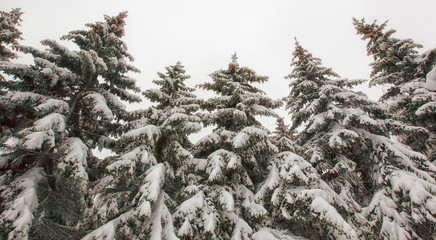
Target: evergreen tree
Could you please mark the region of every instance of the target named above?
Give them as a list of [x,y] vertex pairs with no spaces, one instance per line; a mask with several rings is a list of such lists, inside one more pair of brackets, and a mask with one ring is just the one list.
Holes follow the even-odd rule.
[[[348,220],[351,213],[359,209],[354,206],[349,204],[324,181],[323,181],[315,168],[300,156],[294,153],[287,151],[283,151],[273,156],[270,161],[268,176],[255,195],[255,199],[261,203],[268,210],[272,227],[283,232],[290,230],[295,234],[304,236],[310,239],[358,239],[358,232],[355,225]],[[312,231],[316,228],[316,232]]]
[[[21,21],[21,15],[23,14],[20,9],[13,9],[9,12],[0,11],[0,67],[13,59],[17,58],[17,54],[7,47],[8,45],[13,47],[18,45],[18,40],[21,39],[21,32],[17,27]],[[4,126],[6,124],[2,121],[0,125],[0,144],[5,141],[7,137],[8,133],[10,129]],[[4,76],[0,73],[0,81],[5,81]],[[3,91],[5,89],[0,89],[0,94],[4,94]]]
[[283,152],[288,151],[296,153],[300,153],[302,149],[295,143],[294,139],[294,135],[295,131],[291,131],[289,128],[289,125],[286,125],[283,118],[278,118],[277,121],[277,126],[274,132],[273,131],[274,136],[272,137],[272,141],[277,148],[278,148],[279,152]]
[[0,82],[1,87],[8,91],[0,96],[0,110],[6,114],[1,116],[1,126],[9,131],[3,141],[6,147],[0,159],[1,182],[1,232],[10,239],[23,238],[76,238],[81,224],[82,215],[85,205],[89,180],[88,163],[96,162],[90,150],[96,147],[110,147],[112,142],[109,138],[119,135],[119,121],[126,117],[125,105],[119,100],[139,101],[140,98],[126,90],[138,91],[134,80],[126,76],[127,71],[138,71],[126,62],[126,58],[133,60],[126,50],[126,46],[120,39],[124,33],[124,20],[126,12],[114,17],[105,16],[105,21],[87,25],[91,29],[87,31],[74,31],[62,38],[73,40],[78,46],[80,51],[72,51],[53,40],[45,40],[41,42],[48,48],[43,51],[31,47],[17,46],[19,50],[25,53],[31,53],[34,58],[34,65],[28,65],[3,62],[0,69],[15,79]]
[[[145,90],[144,95],[157,105],[141,113],[142,118],[128,123],[130,130],[119,139],[116,144],[116,149],[119,156],[106,167],[112,174],[108,176],[95,188],[96,194],[99,198],[95,204],[97,213],[94,217],[96,222],[106,223],[104,225],[87,235],[85,239],[97,238],[104,239],[111,237],[130,239],[177,239],[173,226],[172,211],[177,204],[178,195],[186,180],[183,166],[191,159],[189,135],[200,130],[200,118],[194,114],[199,108],[198,101],[193,93],[194,89],[186,86],[185,81],[190,77],[185,72],[183,65],[179,62],[175,65],[166,67],[166,73],[158,73],[160,79],[153,82],[161,88]],[[106,185],[106,190],[102,189]]]
[[193,92],[196,89],[187,87],[184,82],[191,77],[186,74],[183,66],[179,61],[177,64],[166,68],[166,74],[158,73],[160,79],[153,82],[161,87],[160,89],[151,89],[144,92],[144,94],[150,101],[158,103],[152,120],[160,127],[162,136],[157,144],[158,148],[156,154],[160,162],[168,162],[172,168],[177,169],[192,157],[189,151],[193,144],[189,141],[188,136],[193,133],[197,132],[201,129],[200,118],[194,114],[199,108],[199,101]]
[[[282,230],[290,230],[295,234],[303,235],[311,239],[324,238],[335,239],[339,238],[352,239],[356,239],[358,236],[354,226],[348,223],[341,214],[345,212],[349,215],[356,210],[356,206],[351,206],[326,183],[320,177],[315,168],[300,156],[294,153],[303,154],[303,149],[293,141],[293,136],[290,132],[296,132],[285,125],[282,117],[277,120],[277,127],[273,138],[274,142],[279,149],[279,153],[272,156],[269,162],[268,168],[269,172],[268,176],[256,193],[254,198],[263,204],[269,212],[271,217],[271,224],[277,229]],[[318,229],[317,234],[315,236],[310,229]]]
[[240,67],[234,54],[227,70],[218,70],[210,75],[213,82],[200,85],[203,89],[214,91],[218,96],[211,98],[204,102],[203,108],[210,112],[203,114],[203,121],[206,126],[215,124],[216,126],[212,133],[203,138],[194,146],[193,151],[196,158],[192,159],[186,168],[191,171],[187,179],[189,184],[183,191],[186,200],[179,205],[175,213],[178,235],[184,239],[199,239],[203,238],[216,239],[249,239],[254,231],[261,225],[262,219],[267,213],[264,207],[254,201],[254,189],[265,177],[268,157],[278,149],[270,142],[267,130],[254,118],[259,115],[270,116],[277,116],[271,109],[279,107],[282,102],[272,100],[252,84],[266,81],[267,77],[257,75],[254,71],[246,67]]
[[17,58],[17,54],[8,49],[7,45],[12,45],[12,47],[18,45],[18,40],[21,39],[21,31],[16,27],[20,26],[22,11],[18,8],[16,9],[12,9],[10,12],[0,11],[0,61],[7,61]]
[[[435,183],[435,166],[427,160],[425,156],[389,138],[391,133],[400,134],[407,132],[426,132],[422,128],[410,126],[389,118],[380,105],[370,100],[362,92],[356,92],[346,89],[363,81],[332,78],[337,76],[332,70],[322,66],[320,60],[314,57],[297,42],[292,64],[295,70],[287,77],[293,80],[290,85],[292,89],[287,101],[287,108],[293,111],[293,129],[305,124],[298,136],[298,141],[306,150],[303,155],[314,167],[322,180],[338,193],[352,211],[338,211],[360,236],[368,238],[384,237],[389,238],[424,238],[434,237],[435,213],[431,204],[436,200]],[[330,231],[327,236],[336,236],[337,233]],[[360,214],[352,214],[355,210]],[[336,228],[332,224],[331,229]]]
[[370,64],[372,68],[370,85],[384,85],[389,84],[389,87],[382,97],[381,100],[387,103],[389,112],[393,114],[398,119],[411,125],[424,127],[429,130],[431,136],[407,133],[400,136],[399,140],[404,143],[410,145],[414,150],[427,153],[431,158],[435,158],[436,140],[435,136],[436,128],[436,93],[430,90],[425,87],[426,76],[432,69],[436,62],[436,49],[420,54],[417,50],[423,46],[415,43],[410,39],[401,40],[393,37],[395,30],[385,30],[387,24],[385,23],[378,25],[375,21],[371,24],[367,24],[364,19],[359,20],[352,19],[358,34],[362,35],[362,39],[368,40],[367,49],[368,55],[373,56],[374,62]]

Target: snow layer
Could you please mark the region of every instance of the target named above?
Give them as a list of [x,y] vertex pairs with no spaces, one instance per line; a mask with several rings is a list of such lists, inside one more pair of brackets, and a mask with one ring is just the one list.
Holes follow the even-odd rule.
[[197,209],[202,209],[205,203],[204,196],[203,192],[199,192],[193,196],[182,203],[178,207],[175,215],[184,216],[195,213],[197,210]]
[[126,133],[121,137],[126,138],[138,138],[144,135],[148,138],[149,142],[149,143],[154,145],[155,141],[159,138],[160,132],[158,127],[154,125],[148,125],[143,127],[131,130]]
[[210,212],[208,215],[207,213],[205,217],[204,226],[205,232],[214,232],[217,224],[217,216],[215,212]]
[[289,234],[290,233],[285,233],[278,230],[265,227],[261,228],[257,231],[257,232],[252,235],[252,239],[255,240],[305,240],[305,238]]
[[[334,207],[333,207],[321,197],[317,195],[313,200],[311,204],[311,208],[314,213],[318,214],[321,219],[329,223],[328,225],[333,225],[335,230],[333,232],[335,239],[358,239],[358,236],[354,229],[348,224],[336,210]],[[342,231],[337,231],[338,228]]]
[[235,203],[232,194],[225,190],[226,189],[221,189],[221,192],[219,198],[220,203],[221,203],[226,211],[231,212],[235,209],[234,208]]
[[101,114],[104,119],[108,120],[112,120],[113,118],[114,117],[112,112],[107,105],[106,99],[100,94],[98,93],[91,93],[93,94],[89,94],[83,99],[88,99],[92,101],[92,105],[93,113],[97,115],[100,114]]
[[436,111],[436,101],[432,101],[434,102],[428,102],[424,104],[417,109],[415,113],[418,116],[422,116],[428,114],[434,114]]
[[119,224],[126,222],[133,214],[134,216],[134,211],[133,209],[129,211],[112,220],[100,227],[83,237],[82,240],[111,240],[115,239],[115,230]]
[[161,163],[160,163],[148,169],[147,175],[145,179],[145,182],[141,187],[139,191],[137,196],[140,196],[139,201],[140,203],[144,198],[144,200],[148,200],[153,202],[157,201],[158,198],[161,192],[161,188],[164,182],[165,178],[164,179],[165,171],[165,166]]
[[65,130],[66,123],[65,122],[65,116],[61,114],[57,113],[52,113],[50,114],[45,116],[34,123],[34,129],[37,131],[44,131],[53,130],[57,132],[61,132]]
[[[65,141],[61,147],[63,150],[65,155],[61,162],[58,164],[58,168],[63,169],[69,166],[73,168],[73,173],[75,177],[81,179],[86,183],[88,179],[88,175],[86,169],[87,165],[88,149],[86,145],[82,141],[80,138],[70,138]],[[86,188],[86,186],[82,184],[82,188]]]
[[[10,207],[1,215],[1,219],[4,219],[12,222],[13,229],[8,235],[8,240],[19,239],[28,239],[28,233],[30,229],[34,217],[32,213],[38,205],[38,198],[36,194],[36,189],[38,182],[44,178],[43,174],[43,169],[34,167],[15,180],[10,184],[20,192],[15,198]],[[2,221],[0,219],[0,224]]]
[[223,170],[226,169],[233,169],[237,168],[241,166],[240,159],[235,153],[222,149],[220,149],[216,151],[209,155],[207,164],[206,168],[206,172],[209,174],[208,181],[213,182],[223,177]]
[[267,132],[262,129],[256,127],[250,126],[251,127],[246,127],[243,129],[234,137],[233,142],[233,147],[238,148],[246,147],[252,137],[267,137]]
[[223,212],[223,216],[231,221],[235,224],[234,227],[232,235],[231,240],[238,240],[249,239],[249,237],[252,233],[253,232],[252,228],[248,225],[248,223],[234,213]]
[[45,113],[53,112],[62,113],[68,113],[70,109],[68,103],[64,101],[55,99],[48,99],[43,103],[37,106],[36,108],[41,111]]
[[24,141],[23,146],[28,149],[30,150],[41,149],[43,144],[45,143],[50,147],[54,147],[55,145],[54,133],[51,129],[47,131],[30,133],[24,138]]
[[109,171],[114,171],[124,169],[128,169],[127,171],[132,175],[134,171],[138,160],[143,163],[147,165],[153,165],[157,164],[155,157],[152,155],[146,150],[141,147],[138,147],[128,152],[122,155],[121,154],[120,160],[117,161],[111,164],[106,167]]

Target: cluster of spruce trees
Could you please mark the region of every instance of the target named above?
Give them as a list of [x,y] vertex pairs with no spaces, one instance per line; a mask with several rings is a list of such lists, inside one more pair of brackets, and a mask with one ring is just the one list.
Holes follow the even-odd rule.
[[[87,30],[73,31],[61,38],[75,43],[79,50],[73,51],[53,40],[43,40],[45,50],[19,45],[21,33],[17,28],[22,13],[18,8],[8,12],[1,12],[0,23],[0,137],[0,239],[313,239],[434,239],[436,235],[436,168],[435,164],[436,92],[424,88],[425,76],[436,64],[436,49],[421,54],[416,50],[421,46],[410,40],[401,40],[393,37],[394,30],[385,30],[386,24],[369,23],[354,19],[355,30],[368,42],[368,54],[374,57],[370,84],[390,86],[379,102],[372,101],[362,92],[353,91],[352,87],[364,81],[342,79],[331,69],[322,66],[321,61],[296,42],[291,65],[293,71],[286,77],[290,82],[290,95],[274,101],[252,83],[264,83],[268,78],[238,64],[235,54],[228,67],[211,73],[212,81],[199,85],[201,89],[213,91],[216,95],[206,100],[196,98],[195,89],[184,85],[188,77],[181,62],[166,68],[153,83],[159,88],[146,90],[141,93],[154,104],[149,108],[127,112],[125,103],[140,102],[140,90],[128,73],[140,71],[129,63],[134,60],[123,41],[126,13],[87,25]],[[272,134],[257,120],[257,116],[278,117],[276,129]],[[187,136],[199,132],[205,126],[215,126],[212,132],[193,145]],[[293,123],[290,127],[273,111],[285,104]],[[34,64],[13,63],[18,52],[33,55]],[[117,155],[101,159],[93,156],[91,149],[112,150]]]

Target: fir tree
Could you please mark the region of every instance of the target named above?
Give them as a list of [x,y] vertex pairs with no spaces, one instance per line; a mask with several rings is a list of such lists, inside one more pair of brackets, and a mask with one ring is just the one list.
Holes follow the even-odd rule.
[[[294,113],[292,126],[294,129],[305,123],[304,129],[299,133],[298,140],[306,150],[303,155],[315,168],[322,179],[341,196],[351,209],[361,213],[355,214],[349,211],[337,211],[343,213],[343,217],[361,236],[374,238],[380,237],[413,238],[434,236],[434,211],[429,203],[436,201],[435,182],[435,166],[427,160],[425,156],[410,149],[409,147],[393,141],[390,137],[391,132],[398,133],[423,131],[422,128],[409,126],[389,118],[379,104],[370,100],[362,92],[355,92],[346,88],[363,82],[359,80],[335,79],[336,75],[331,70],[321,66],[321,61],[315,58],[297,42],[293,57],[294,71],[287,77],[292,80],[292,89],[286,105]],[[414,189],[410,188],[412,182],[416,184]],[[302,89],[309,92],[302,93]]]
[[[271,219],[270,224],[277,230],[284,232],[289,229],[295,234],[304,236],[310,239],[358,239],[358,233],[357,229],[347,218],[351,213],[357,210],[355,206],[350,205],[323,180],[312,165],[297,154],[288,151],[284,151],[277,154],[272,157],[268,168],[270,172],[268,176],[255,195],[255,199],[261,203],[269,211]],[[316,232],[312,231],[316,228]]]
[[274,137],[273,135],[272,141],[277,147],[280,153],[281,152],[290,151],[290,152],[299,153],[301,152],[301,148],[296,144],[294,140],[295,136],[294,137],[295,131],[290,131],[289,125],[286,125],[283,118],[278,118],[277,121],[277,126],[274,132],[273,131]]
[[195,89],[186,86],[184,82],[190,77],[184,74],[185,72],[183,65],[178,61],[177,64],[166,68],[166,74],[158,73],[160,79],[153,82],[161,87],[160,89],[151,89],[144,92],[144,94],[150,101],[158,103],[153,114],[153,120],[157,126],[160,126],[162,137],[158,143],[157,156],[159,162],[167,162],[171,164],[172,168],[177,169],[187,160],[192,157],[188,150],[192,147],[192,143],[189,141],[188,136],[193,133],[197,132],[201,129],[200,118],[194,114],[199,108],[199,101],[193,93]]
[[11,45],[12,47],[18,45],[18,40],[22,39],[21,36],[21,31],[16,27],[20,26],[22,11],[18,8],[16,9],[12,9],[10,12],[0,11],[0,61],[7,61],[17,58],[17,54],[8,49],[6,45]]
[[411,146],[415,150],[421,152],[426,152],[429,157],[434,158],[434,150],[436,147],[436,141],[434,133],[436,132],[436,93],[430,90],[425,87],[426,76],[432,69],[436,62],[436,49],[420,54],[417,50],[423,46],[415,43],[410,39],[401,40],[393,37],[395,30],[385,30],[387,24],[385,23],[378,25],[375,21],[371,24],[367,24],[363,18],[362,20],[352,19],[358,34],[362,35],[362,39],[368,40],[367,49],[367,54],[373,56],[374,62],[370,64],[372,68],[370,85],[382,85],[391,84],[380,100],[387,103],[389,112],[393,114],[400,120],[411,125],[424,127],[429,130],[431,136],[407,133],[400,136],[400,141]]
[[125,106],[120,100],[138,101],[141,99],[126,90],[138,91],[134,80],[124,75],[128,72],[136,69],[128,64],[125,59],[133,59],[126,51],[126,46],[120,39],[123,35],[125,12],[113,17],[105,16],[105,21],[87,25],[91,30],[70,32],[64,39],[72,39],[79,46],[79,51],[72,51],[53,40],[45,40],[41,42],[49,49],[42,51],[31,47],[17,46],[20,51],[33,54],[34,65],[27,65],[3,62],[0,68],[7,74],[12,75],[15,80],[1,82],[1,87],[8,91],[0,97],[0,109],[6,113],[1,119],[2,127],[10,129],[5,144],[6,148],[0,159],[2,211],[2,231],[9,239],[22,238],[76,238],[81,224],[82,214],[84,209],[89,181],[88,163],[93,161],[91,149],[97,147],[110,147],[110,136],[118,136],[119,122],[126,115]]
[[[19,26],[21,21],[21,15],[23,14],[20,9],[13,9],[9,12],[0,11],[0,66],[6,64],[13,59],[17,58],[17,54],[7,47],[9,46],[14,47],[18,45],[18,40],[21,39],[21,31],[18,30],[17,26]],[[0,145],[5,141],[10,130],[6,123],[4,118],[0,118]],[[4,76],[0,73],[0,81],[5,81]],[[1,89],[0,94],[4,95],[3,90],[5,89]]]
[[251,84],[256,83],[261,83],[267,80],[267,77],[257,75],[254,71],[246,67],[240,67],[234,54],[227,70],[218,70],[210,75],[213,81],[199,86],[204,89],[214,91],[218,96],[211,98],[204,102],[203,108],[210,112],[203,115],[203,121],[205,125],[217,125],[212,133],[201,139],[194,147],[193,151],[196,158],[192,159],[187,168],[193,171],[188,176],[188,185],[183,191],[186,200],[179,205],[175,214],[177,226],[179,226],[178,235],[184,239],[208,238],[213,239],[249,239],[262,221],[262,217],[267,214],[265,208],[254,201],[254,188],[263,180],[268,157],[278,149],[270,142],[267,130],[254,117],[259,115],[278,116],[271,110],[281,105],[281,101],[275,101],[264,95],[262,91]]
[[[96,222],[104,223],[104,225],[87,235],[84,239],[106,239],[107,237],[147,239],[177,239],[173,225],[172,211],[177,204],[178,195],[186,180],[183,166],[191,159],[189,135],[200,130],[200,118],[194,114],[199,108],[198,101],[193,93],[194,89],[186,86],[185,81],[190,77],[185,72],[183,65],[179,62],[175,65],[166,67],[167,73],[158,73],[160,79],[153,82],[161,88],[145,90],[144,95],[151,101],[158,104],[140,113],[141,118],[128,123],[130,130],[119,139],[116,144],[116,149],[119,156],[106,167],[112,174],[108,176],[95,188],[96,194],[100,198],[94,203],[97,213],[94,217]],[[106,190],[101,189],[109,183],[112,187],[107,187]]]

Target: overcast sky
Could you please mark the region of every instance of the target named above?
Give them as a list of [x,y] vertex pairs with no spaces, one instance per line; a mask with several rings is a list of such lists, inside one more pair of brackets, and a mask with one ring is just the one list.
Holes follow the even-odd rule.
[[[135,57],[134,65],[141,70],[141,74],[134,75],[141,89],[156,88],[150,81],[157,78],[156,71],[164,71],[164,67],[181,61],[191,78],[187,83],[189,87],[210,80],[208,74],[221,68],[226,68],[233,53],[237,51],[240,65],[251,67],[259,74],[269,76],[269,82],[260,86],[273,98],[280,98],[286,96],[290,90],[284,76],[291,72],[290,66],[295,36],[304,47],[323,60],[323,65],[332,69],[345,78],[369,78],[371,57],[366,56],[366,44],[356,34],[352,24],[352,17],[366,18],[369,23],[376,19],[381,23],[389,19],[388,27],[397,30],[396,38],[412,38],[415,42],[423,44],[425,50],[436,47],[436,0],[368,0],[364,1],[342,0],[327,1],[295,0],[232,0],[209,1],[205,0],[115,1],[76,0],[72,1],[48,0],[2,0],[0,4],[2,10],[8,11],[12,8],[20,7],[24,13],[21,28],[24,40],[22,44],[40,47],[39,42],[44,39],[57,39],[72,30],[86,29],[84,24],[103,20],[103,15],[115,15],[122,11],[128,11],[125,41],[131,54]],[[364,91],[374,99],[381,94],[379,90],[372,88]],[[208,97],[202,93],[199,93],[200,97]],[[274,121],[268,127],[273,127]],[[285,111],[278,111],[283,115]]]

